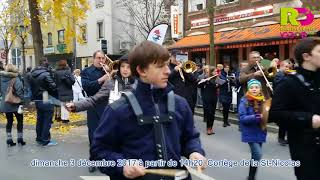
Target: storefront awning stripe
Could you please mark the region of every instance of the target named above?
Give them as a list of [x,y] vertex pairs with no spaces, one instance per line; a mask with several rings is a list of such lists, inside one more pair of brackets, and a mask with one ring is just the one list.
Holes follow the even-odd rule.
[[[271,44],[274,45],[284,43],[293,43],[297,41],[292,39],[281,39],[280,30],[280,24],[274,24],[272,25],[263,26],[257,27],[251,27],[249,28],[230,31],[220,32],[216,32],[214,35],[214,39],[215,45],[221,46],[229,44],[239,44],[237,43],[247,44],[250,42],[264,41],[264,42],[272,40]],[[209,33],[204,35],[201,35],[184,37],[184,38],[180,40],[175,44],[168,48],[173,49],[190,48],[195,47],[208,46],[210,43]],[[312,27],[319,31],[320,29],[320,18],[313,20],[313,22],[307,27]],[[257,43],[253,43],[249,46],[260,46],[262,45]],[[294,26],[286,26],[287,29]],[[274,40],[286,40],[284,41],[276,41]],[[229,45],[224,47],[230,47]],[[235,47],[240,47],[239,45]]]

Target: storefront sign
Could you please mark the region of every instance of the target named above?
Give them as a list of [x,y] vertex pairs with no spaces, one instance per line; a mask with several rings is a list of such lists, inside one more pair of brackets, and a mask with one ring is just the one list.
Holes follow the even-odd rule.
[[[249,9],[241,11],[225,14],[217,16],[215,16],[214,21],[214,25],[224,24],[234,22],[240,21],[257,18],[262,17],[269,16],[273,15],[273,6],[271,5],[267,6],[266,6],[253,9]],[[191,29],[198,28],[202,27],[209,26],[209,19],[207,18],[201,18],[203,19],[199,19],[191,21]]]
[[66,44],[58,44],[57,47],[58,52],[61,54],[66,53]]
[[[285,39],[290,38],[305,38],[309,35],[307,34],[311,34],[316,31],[317,31],[315,27],[312,27],[311,23],[314,21],[314,14],[307,8],[292,8],[284,7],[280,9],[280,26],[281,24],[280,31],[280,36]],[[305,19],[298,18],[300,13],[305,15]]]
[[55,53],[55,51],[54,47],[46,47],[48,48],[44,48],[44,54],[51,54]]
[[178,38],[182,37],[182,21],[181,14],[179,12],[179,6],[171,6],[171,30],[172,38]]

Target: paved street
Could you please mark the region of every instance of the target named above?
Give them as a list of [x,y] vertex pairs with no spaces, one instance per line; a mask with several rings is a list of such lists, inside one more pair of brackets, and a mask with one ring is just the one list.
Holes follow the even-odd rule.
[[[23,179],[44,180],[54,180],[58,179],[65,180],[80,180],[80,176],[102,175],[100,173],[90,174],[87,172],[87,168],[36,168],[30,167],[30,163],[33,159],[52,160],[56,160],[60,159],[65,160],[74,159],[76,160],[88,157],[88,149],[87,130],[85,126],[72,129],[71,133],[62,135],[54,134],[53,137],[59,142],[59,146],[43,148],[38,146],[34,142],[35,131],[31,130],[25,130],[27,146],[23,147],[19,147],[7,148],[5,144],[5,129],[0,129],[0,138],[2,141],[0,144],[0,180],[19,180]],[[204,135],[205,129],[205,125],[200,117],[195,117],[196,125],[202,133],[201,138],[208,158],[218,160],[224,159],[235,160],[247,159],[250,157],[248,145],[240,142],[240,133],[235,125],[224,129],[221,122],[216,122],[215,125],[216,134],[211,136]],[[217,180],[241,180],[246,178],[248,168],[214,168],[210,167],[204,172]],[[258,174],[258,180],[290,180],[294,179],[293,168],[260,168]],[[264,146],[264,159],[278,158],[284,160],[289,158],[288,149],[277,144],[276,139],[276,134],[268,134],[268,142]]]

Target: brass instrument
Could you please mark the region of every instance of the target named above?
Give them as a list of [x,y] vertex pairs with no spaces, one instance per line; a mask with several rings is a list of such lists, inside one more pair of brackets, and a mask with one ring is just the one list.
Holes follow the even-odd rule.
[[262,130],[266,130],[267,125],[269,116],[269,113],[271,106],[272,99],[271,98],[266,100],[265,100],[262,105],[262,120],[260,124],[260,126]]
[[192,62],[194,61],[188,60],[182,64],[178,71],[179,71],[180,77],[181,77],[183,82],[185,82],[185,78],[183,74],[182,70],[187,73],[194,73],[197,69],[196,63]]
[[256,61],[257,67],[258,65],[259,70],[262,74],[264,79],[266,82],[267,87],[271,90],[272,94],[273,93],[273,89],[265,74],[265,73],[262,69],[262,67],[258,61]]
[[182,69],[185,71],[183,72],[189,73],[193,73],[197,70],[197,66],[196,63],[190,60],[187,61],[182,64]]
[[277,73],[277,68],[275,67],[269,67],[267,70],[267,77],[270,78],[274,78]]
[[105,56],[107,61],[106,65],[108,66],[110,70],[118,70],[119,68],[119,62],[121,61],[117,60],[114,61],[112,60],[106,55]]

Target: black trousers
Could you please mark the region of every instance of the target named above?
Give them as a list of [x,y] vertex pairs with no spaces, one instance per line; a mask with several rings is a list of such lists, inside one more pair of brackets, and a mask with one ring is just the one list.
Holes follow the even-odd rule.
[[203,104],[204,118],[207,124],[207,128],[212,128],[214,123],[216,107],[217,103],[217,98],[215,97],[203,97]]
[[286,137],[287,130],[284,126],[280,124],[279,126],[278,137],[280,139],[286,140],[285,139],[285,135]]
[[225,103],[221,103],[223,107],[223,119],[225,124],[228,123],[228,119],[230,107],[231,107],[231,103],[227,103],[223,102]]
[[5,113],[7,119],[6,130],[7,133],[11,133],[14,119],[14,114],[17,120],[17,129],[18,133],[22,133],[23,131],[23,114],[20,114],[16,112],[8,112],[10,113]]

